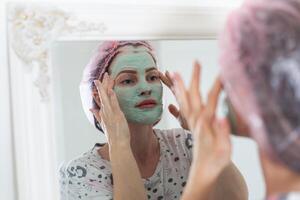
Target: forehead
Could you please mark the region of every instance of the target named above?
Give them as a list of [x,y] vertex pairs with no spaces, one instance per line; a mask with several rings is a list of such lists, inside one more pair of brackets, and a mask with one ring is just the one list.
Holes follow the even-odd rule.
[[119,50],[123,52],[130,51],[128,52],[133,51],[148,51],[150,50],[146,47],[141,45],[140,46],[126,45],[127,46],[120,47]]
[[127,47],[122,47],[121,51],[113,60],[110,66],[110,71],[112,75],[115,75],[121,71],[125,68],[129,68],[134,69],[138,71],[141,70],[143,71],[148,68],[153,67],[157,67],[153,58],[150,54],[148,49],[144,47],[140,47],[126,46]]

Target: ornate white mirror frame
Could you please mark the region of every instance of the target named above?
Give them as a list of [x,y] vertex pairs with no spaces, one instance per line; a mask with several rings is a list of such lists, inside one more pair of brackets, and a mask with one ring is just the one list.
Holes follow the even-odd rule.
[[216,39],[218,33],[222,26],[229,8],[211,7],[194,7],[123,5],[99,4],[95,5],[77,4],[51,5],[47,4],[27,4],[16,3],[7,5],[7,28],[9,40],[8,45],[10,81],[12,107],[13,135],[15,163],[18,196],[29,200],[53,200],[59,198],[57,183],[56,159],[55,128],[54,121],[55,117],[53,100],[52,69],[50,57],[50,47],[53,42],[59,40],[94,40],[117,39]]

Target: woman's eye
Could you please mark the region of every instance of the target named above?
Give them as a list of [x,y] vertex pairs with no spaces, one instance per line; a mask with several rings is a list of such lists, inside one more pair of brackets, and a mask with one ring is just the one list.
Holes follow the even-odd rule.
[[156,76],[151,76],[151,80],[157,80],[159,78]]
[[127,79],[122,81],[121,80],[121,84],[126,85],[134,83],[135,82],[129,79]]
[[150,81],[155,81],[159,79],[159,77],[155,75],[151,75],[153,76],[150,76]]

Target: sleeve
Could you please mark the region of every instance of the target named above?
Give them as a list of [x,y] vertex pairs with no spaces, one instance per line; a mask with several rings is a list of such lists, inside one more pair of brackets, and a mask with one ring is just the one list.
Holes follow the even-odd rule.
[[100,181],[96,180],[95,177],[89,177],[90,172],[89,172],[86,164],[82,164],[77,162],[72,162],[67,165],[64,163],[60,166],[59,173],[60,196],[60,200],[112,200],[113,198],[112,190],[109,190],[105,185],[101,185]]

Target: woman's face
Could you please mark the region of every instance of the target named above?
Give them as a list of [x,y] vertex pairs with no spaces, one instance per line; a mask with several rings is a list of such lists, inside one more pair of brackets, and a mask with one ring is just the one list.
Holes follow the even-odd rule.
[[117,96],[121,108],[128,122],[151,125],[155,124],[156,122],[160,120],[162,112],[162,86],[156,65],[152,57],[146,49],[141,47],[136,48],[132,47],[122,48],[122,52],[115,57],[109,68],[110,75],[115,81],[114,90]]

